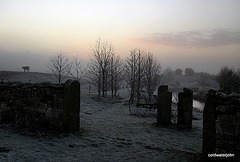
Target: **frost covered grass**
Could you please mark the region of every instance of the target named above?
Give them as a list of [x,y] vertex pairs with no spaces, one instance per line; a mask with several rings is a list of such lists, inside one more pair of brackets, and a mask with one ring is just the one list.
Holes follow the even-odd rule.
[[199,120],[193,120],[193,128],[189,130],[179,128],[175,125],[165,126],[157,126],[155,112],[148,112],[146,117],[141,117],[130,115],[126,101],[128,98],[126,90],[119,91],[121,98],[116,99],[106,98],[98,99],[96,94],[83,90],[81,94],[80,122],[81,128],[79,132],[69,133],[63,133],[59,132],[51,133],[45,133],[39,132],[32,134],[16,131],[10,127],[2,125],[0,128],[0,161],[200,161],[202,140],[202,113],[194,110],[194,114]]
[[12,129],[0,128],[0,133],[1,139],[0,146],[7,148],[11,151],[7,152],[0,152],[0,159],[4,161],[130,161],[164,161],[187,161],[185,160],[193,161],[198,160],[201,152],[202,134],[202,126],[201,120],[193,120],[193,129],[189,130],[182,130],[174,125],[168,126],[157,126],[155,116],[151,113],[145,117],[139,117],[130,115],[127,107],[122,102],[112,103],[105,101],[99,101],[92,99],[97,95],[93,94],[82,94],[80,118],[81,127],[81,131],[67,134],[63,133],[55,134],[50,134],[30,136],[23,133],[16,132]]

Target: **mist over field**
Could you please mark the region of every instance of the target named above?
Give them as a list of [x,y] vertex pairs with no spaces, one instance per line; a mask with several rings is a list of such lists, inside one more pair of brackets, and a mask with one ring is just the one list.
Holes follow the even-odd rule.
[[207,72],[215,75],[223,65],[238,69],[240,60],[240,43],[239,2],[234,0],[228,1],[215,1],[180,2],[166,1],[168,2],[144,1],[118,2],[105,0],[101,1],[82,2],[72,1],[67,2],[54,0],[50,2],[45,0],[40,2],[14,1],[12,0],[8,1],[4,0],[0,2],[1,9],[0,14],[0,70],[20,71],[22,66],[29,65],[33,71],[45,72],[45,67],[50,57],[61,51],[66,55],[71,57],[77,55],[83,59],[88,60],[91,53],[90,46],[99,38],[112,44],[116,51],[116,54],[123,58],[129,55],[131,49],[140,48],[153,53],[161,62],[164,68],[170,67],[173,69],[179,68],[184,69],[188,67],[192,68],[198,72]]

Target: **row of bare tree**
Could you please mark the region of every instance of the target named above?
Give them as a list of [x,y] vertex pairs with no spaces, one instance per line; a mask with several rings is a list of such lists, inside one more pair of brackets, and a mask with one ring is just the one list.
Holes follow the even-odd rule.
[[153,54],[149,52],[145,52],[144,50],[138,49],[134,49],[130,51],[130,56],[126,58],[124,71],[126,84],[130,91],[131,96],[133,95],[137,95],[137,98],[140,98],[140,94],[144,87],[147,91],[149,98],[153,95],[155,88],[160,85],[161,81],[161,74],[162,70],[160,62],[155,58]]
[[138,99],[140,97],[140,93],[145,89],[150,97],[152,96],[156,87],[160,85],[161,81],[161,74],[162,70],[160,62],[156,59],[152,53],[139,49],[134,49],[130,50],[130,55],[124,60],[115,54],[115,50],[113,46],[107,42],[103,42],[99,38],[92,47],[91,45],[91,51],[90,60],[85,70],[83,70],[82,64],[82,60],[77,57],[75,57],[71,60],[60,52],[55,56],[51,57],[49,62],[48,67],[57,79],[59,84],[67,77],[71,76],[75,79],[80,80],[84,73],[85,78],[93,85],[97,88],[99,97],[101,96],[105,97],[108,91],[110,91],[112,97],[116,96],[118,91],[121,86],[126,86],[129,90],[131,95],[137,95]]
[[86,72],[86,77],[90,82],[92,84],[97,87],[98,91],[98,96],[102,95],[104,98],[106,95],[107,91],[111,90],[111,93],[112,97],[116,95],[121,83],[122,73],[123,68],[122,67],[122,61],[119,56],[115,56],[115,50],[112,45],[106,42],[101,42],[100,38],[95,42],[95,46],[91,46],[91,52],[90,61],[87,67]]
[[98,86],[98,96],[102,94],[103,98],[110,89],[112,97],[116,95],[118,90],[123,83],[125,83],[125,85],[129,90],[131,95],[136,94],[139,99],[141,91],[145,88],[147,91],[149,96],[152,96],[154,91],[161,81],[161,66],[157,59],[153,55],[153,54],[140,49],[134,49],[130,51],[130,56],[123,60],[118,56],[115,55],[115,51],[111,44],[106,43],[102,43],[100,39],[96,41],[95,46],[91,46],[92,52],[90,62],[87,68],[88,79],[90,80],[92,84]]

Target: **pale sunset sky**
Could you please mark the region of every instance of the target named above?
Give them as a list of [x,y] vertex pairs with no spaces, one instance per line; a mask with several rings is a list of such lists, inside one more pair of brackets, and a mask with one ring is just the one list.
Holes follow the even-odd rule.
[[240,0],[88,0],[84,1],[80,0],[0,0],[0,71],[4,70],[21,71],[22,65],[29,65],[31,71],[35,71],[46,72],[46,65],[51,57],[61,50],[66,56],[72,56],[77,54],[82,58],[87,59],[91,51],[90,46],[99,38],[112,44],[116,50],[116,54],[124,58],[129,55],[129,50],[136,48],[140,48],[153,53],[161,62],[164,68],[169,67],[173,69],[190,67],[199,72],[203,71],[215,74],[219,71],[222,66],[226,65],[235,69],[240,68]]

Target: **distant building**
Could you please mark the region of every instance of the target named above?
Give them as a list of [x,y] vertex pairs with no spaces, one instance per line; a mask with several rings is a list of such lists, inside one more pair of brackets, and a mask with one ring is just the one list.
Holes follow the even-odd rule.
[[22,68],[24,71],[25,72],[29,72],[29,66],[23,66]]

